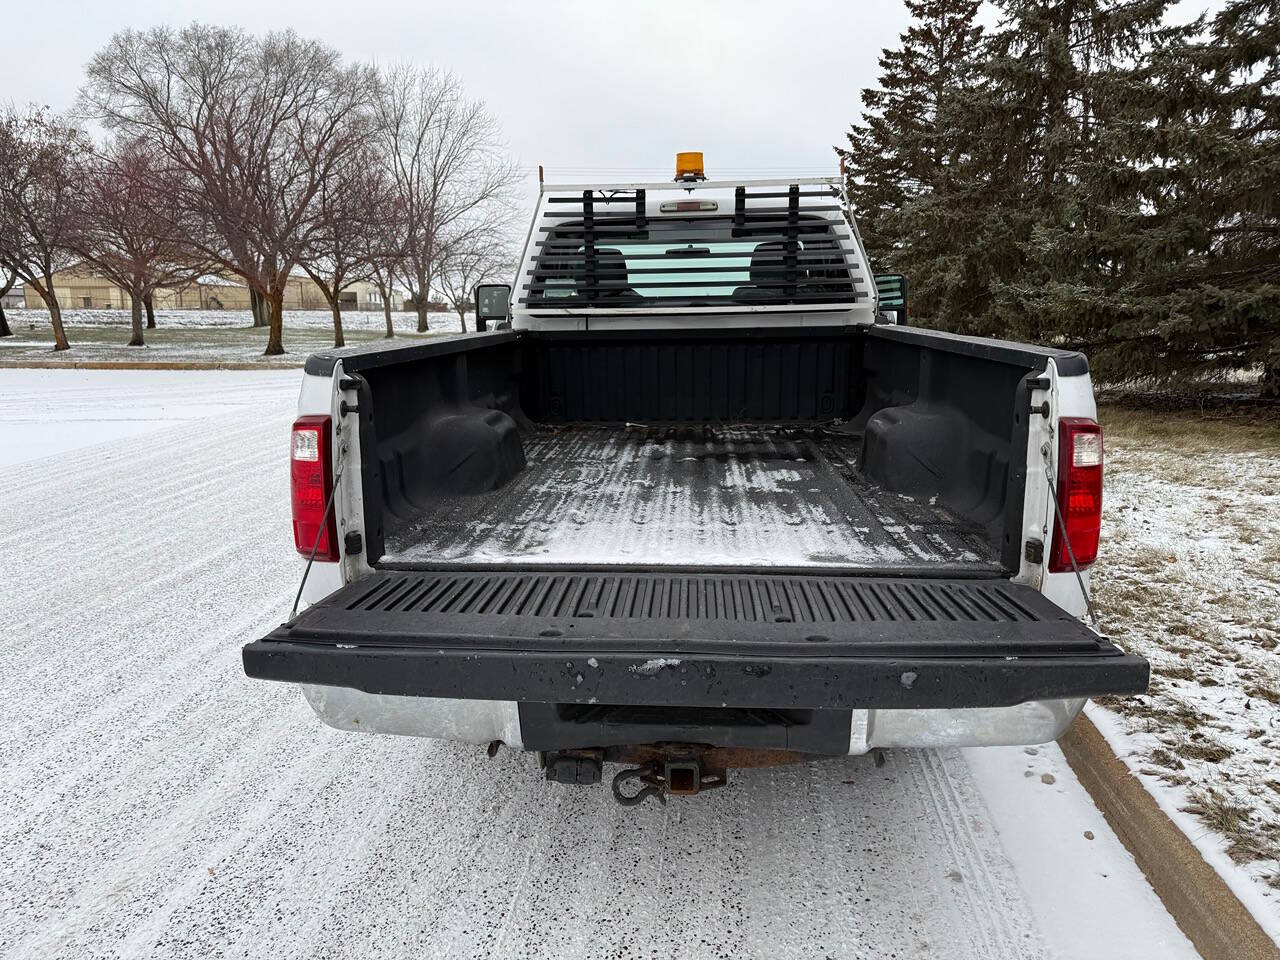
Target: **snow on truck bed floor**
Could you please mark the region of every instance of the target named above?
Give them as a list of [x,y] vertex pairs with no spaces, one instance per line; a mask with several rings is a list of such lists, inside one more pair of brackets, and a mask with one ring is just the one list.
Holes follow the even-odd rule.
[[[868,757],[734,774],[727,788],[700,798],[624,810],[603,790],[541,782],[534,758],[504,750],[491,762],[478,747],[335,732],[319,724],[293,689],[243,677],[238,648],[284,618],[302,565],[290,545],[286,452],[296,384],[281,378],[251,406],[0,469],[0,540],[14,561],[0,585],[6,641],[0,655],[0,955],[6,958],[401,957],[702,957],[1191,958],[1195,956],[1064,763],[1058,748],[893,752],[881,770]],[[173,383],[110,378],[80,402],[87,418],[103,403],[165,407]],[[0,420],[0,445],[14,440]]]
[[511,482],[488,494],[442,498],[412,522],[388,533],[385,561],[410,564],[468,560],[496,563],[631,563],[635,564],[914,567],[944,564],[1000,568],[980,526],[963,521],[938,504],[888,492],[866,481],[857,471],[858,436],[795,428],[737,426],[730,428],[545,428],[523,439],[527,465]]

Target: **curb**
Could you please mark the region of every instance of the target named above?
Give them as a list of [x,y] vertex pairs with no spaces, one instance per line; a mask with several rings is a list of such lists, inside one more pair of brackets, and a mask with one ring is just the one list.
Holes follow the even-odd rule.
[[1223,879],[1204,860],[1184,833],[1165,815],[1149,792],[1114,753],[1092,722],[1082,713],[1058,742],[1076,776],[1090,794],[1106,820],[1132,856],[1179,927],[1205,960],[1279,960],[1280,950],[1231,891]]

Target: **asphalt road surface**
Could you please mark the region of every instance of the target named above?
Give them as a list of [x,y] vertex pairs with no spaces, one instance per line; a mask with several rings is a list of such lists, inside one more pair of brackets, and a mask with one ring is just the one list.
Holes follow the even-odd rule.
[[298,372],[200,375],[0,370],[0,539],[6,560],[0,586],[0,957],[720,957],[1175,958],[1196,956],[1064,764],[1057,748],[893,752],[882,769],[866,758],[736,773],[727,788],[705,796],[625,810],[603,790],[542,782],[534,757],[505,750],[492,760],[468,745],[335,732],[321,725],[292,688],[244,678],[238,648],[284,619],[301,570],[290,539],[286,455]]

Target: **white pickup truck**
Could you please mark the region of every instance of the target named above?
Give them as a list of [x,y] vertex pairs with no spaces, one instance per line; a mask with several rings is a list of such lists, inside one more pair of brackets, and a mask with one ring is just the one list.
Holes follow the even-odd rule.
[[687,172],[677,182],[543,186],[514,286],[479,289],[480,316],[501,327],[459,337],[314,355],[307,360],[291,454],[295,544],[310,566],[303,612],[242,651],[249,676],[297,684],[320,718],[339,729],[443,738],[538,752],[548,779],[598,784],[605,763],[627,764],[612,783],[622,803],[722,786],[729,769],[863,753],[876,748],[1039,743],[1059,737],[1089,696],[1144,691],[1149,666],[1082,622],[1100,527],[1103,449],[1086,359],[1078,353],[888,324],[838,178],[715,182]]

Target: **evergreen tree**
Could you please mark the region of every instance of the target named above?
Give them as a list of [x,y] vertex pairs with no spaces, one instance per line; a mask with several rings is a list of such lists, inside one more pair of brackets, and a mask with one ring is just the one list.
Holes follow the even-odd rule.
[[1116,322],[1120,291],[1144,270],[1144,252],[1159,244],[1165,228],[1151,218],[1161,177],[1149,158],[1135,159],[1136,140],[1149,137],[1155,115],[1155,83],[1149,61],[1150,52],[1178,32],[1162,26],[1167,0],[1080,0],[1054,4],[1006,0],[1004,21],[994,38],[987,70],[992,104],[1003,134],[999,154],[990,157],[1000,195],[990,209],[1002,225],[1005,247],[998,258],[1003,270],[991,278],[991,297],[980,326],[1023,339],[1085,347],[1104,373],[1109,357],[1097,348]]
[[[852,169],[849,187],[872,259],[910,275],[915,319],[952,330],[1074,346],[1087,351],[1101,380],[1260,369],[1265,392],[1280,392],[1280,0],[1231,0],[1209,25],[1165,26],[1166,0],[998,0],[1000,26],[980,43],[971,5],[912,4],[918,22],[903,37],[903,49],[884,54],[880,90],[864,92],[864,126],[854,127],[844,156]],[[962,64],[944,71],[922,51],[938,51],[941,36],[951,37]]]
[[901,48],[881,51],[879,88],[863,90],[863,125],[853,125],[847,136],[848,148],[836,148],[844,163],[850,200],[869,253],[879,268],[898,268],[897,257],[905,250],[908,237],[899,232],[910,226],[896,216],[909,200],[935,190],[955,157],[949,117],[953,101],[973,79],[982,30],[974,21],[981,0],[906,0],[914,22],[901,37]]
[[1153,226],[1137,272],[1120,292],[1120,308],[1102,343],[1119,371],[1164,377],[1180,374],[1219,375],[1242,369],[1260,370],[1262,393],[1280,397],[1280,3],[1275,0],[1234,0],[1216,15],[1206,33],[1197,27],[1156,52],[1152,72],[1158,112],[1157,122],[1139,138],[1149,146],[1137,156],[1147,179],[1158,188],[1149,192]]

